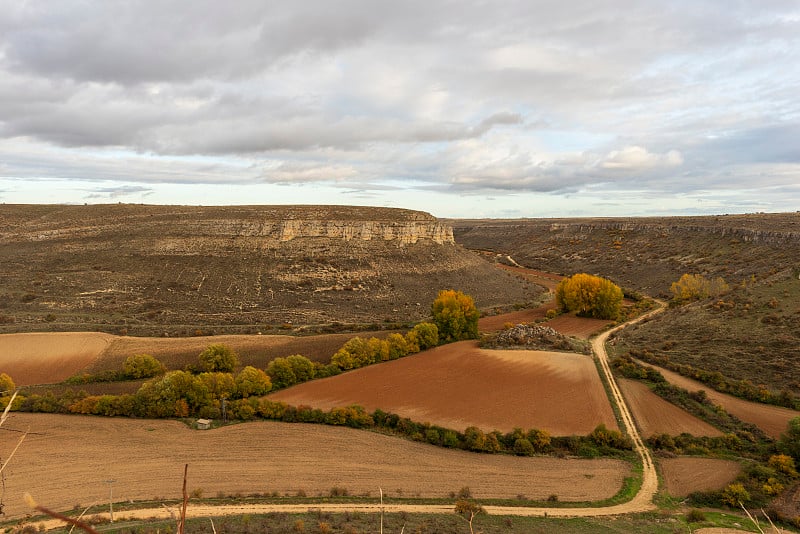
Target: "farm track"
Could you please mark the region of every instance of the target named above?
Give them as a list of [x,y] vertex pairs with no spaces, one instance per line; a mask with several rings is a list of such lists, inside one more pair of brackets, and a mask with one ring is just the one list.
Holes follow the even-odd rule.
[[[643,512],[654,509],[653,498],[658,488],[658,479],[652,458],[641,438],[630,411],[612,374],[604,345],[608,337],[612,333],[663,311],[663,305],[657,309],[599,335],[592,341],[592,347],[612,392],[613,402],[617,404],[624,428],[634,443],[635,450],[640,457],[642,465],[642,483],[637,493],[631,500],[624,503],[602,507],[560,508],[494,506],[484,506],[487,513],[495,515],[535,517],[588,517],[611,516]],[[378,503],[346,504],[319,503],[315,504],[280,505],[273,504],[233,505],[214,506],[204,505],[188,505],[186,514],[187,518],[248,514],[281,513],[304,513],[310,510],[335,513],[353,512],[376,513],[403,513],[453,514],[453,505],[421,505],[399,504],[382,506]],[[120,515],[133,519],[170,519],[174,513],[162,507],[126,511]],[[63,526],[63,522],[58,520],[48,520],[40,522],[46,530]],[[96,514],[102,517],[108,514]]]

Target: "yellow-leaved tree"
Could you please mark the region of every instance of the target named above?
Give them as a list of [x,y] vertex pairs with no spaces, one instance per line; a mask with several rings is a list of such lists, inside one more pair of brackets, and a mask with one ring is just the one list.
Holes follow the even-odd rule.
[[589,317],[613,320],[618,318],[623,298],[623,293],[620,287],[609,280],[584,273],[580,273],[571,277],[563,279],[556,288],[556,303],[562,311],[575,312],[579,315]]
[[723,278],[707,279],[703,275],[695,274],[685,274],[676,282],[672,283],[671,290],[676,301],[682,302],[702,299],[713,296],[717,296],[730,290],[730,288]]
[[438,329],[438,343],[445,343],[467,339],[476,339],[478,335],[478,325],[479,313],[471,296],[467,295],[460,291],[450,290],[441,290],[432,305],[433,322]]

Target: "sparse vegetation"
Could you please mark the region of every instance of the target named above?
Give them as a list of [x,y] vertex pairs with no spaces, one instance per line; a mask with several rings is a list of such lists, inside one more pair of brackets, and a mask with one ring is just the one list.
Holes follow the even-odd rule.
[[673,283],[670,288],[674,301],[680,303],[720,296],[731,289],[721,276],[713,279],[708,279],[702,275],[696,274],[684,274],[678,281]]
[[528,324],[518,324],[496,333],[483,337],[480,342],[481,348],[502,349],[508,349],[512,348],[528,350],[559,351],[589,354],[590,350],[588,342],[564,335],[549,327],[540,325]]

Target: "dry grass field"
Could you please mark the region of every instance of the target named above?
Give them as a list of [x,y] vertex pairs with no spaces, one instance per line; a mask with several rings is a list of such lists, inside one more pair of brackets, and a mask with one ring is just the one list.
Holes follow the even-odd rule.
[[[477,499],[526,497],[543,500],[554,493],[562,501],[591,501],[612,497],[621,487],[624,477],[631,474],[627,463],[608,459],[595,460],[532,458],[480,454],[444,449],[368,432],[338,427],[268,422],[254,422],[205,431],[192,430],[178,421],[119,419],[37,414],[14,414],[4,427],[31,431],[5,472],[4,508],[7,518],[20,517],[29,511],[22,498],[28,491],[37,501],[58,510],[108,501],[109,487],[104,481],[113,479],[116,501],[179,498],[184,464],[189,463],[188,491],[198,490],[208,497],[226,494],[273,493],[295,495],[300,489],[310,496],[327,495],[333,487],[346,488],[351,495],[377,495],[380,486],[388,496],[446,497],[466,486]],[[16,440],[6,437],[0,445],[5,458]]]
[[684,497],[695,491],[708,491],[719,490],[736,478],[741,469],[741,465],[737,462],[729,460],[684,457],[680,458],[662,459],[658,462],[662,473],[665,490],[673,497]]
[[655,434],[668,434],[674,436],[685,432],[697,436],[721,436],[722,432],[714,427],[655,394],[644,383],[633,380],[618,378],[619,385],[628,404],[632,411],[641,434],[646,438]]
[[60,382],[91,365],[113,343],[115,336],[99,333],[85,333],[77,332],[56,334],[44,333],[10,334],[0,335],[0,372],[4,372],[11,376],[17,385],[27,385]]
[[270,398],[296,405],[307,405],[324,409],[357,403],[369,410],[380,408],[416,420],[458,429],[474,425],[486,430],[509,431],[516,427],[545,429],[554,435],[588,434],[601,422],[610,428],[617,428],[612,410],[592,360],[589,356],[569,353],[512,350],[504,351],[478,349],[476,342],[466,341],[452,344],[383,364],[366,367],[334,377],[306,383],[272,394]]

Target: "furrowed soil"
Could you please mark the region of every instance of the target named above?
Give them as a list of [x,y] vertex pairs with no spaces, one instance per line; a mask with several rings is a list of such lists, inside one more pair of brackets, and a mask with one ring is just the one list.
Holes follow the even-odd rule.
[[4,372],[11,376],[17,385],[27,385],[60,382],[92,364],[114,341],[114,336],[100,333],[60,333],[55,335],[47,333],[30,333],[0,335],[0,372]]
[[735,479],[741,470],[741,465],[736,461],[716,459],[683,457],[679,458],[663,459],[659,461],[666,491],[673,497],[684,497],[695,491],[708,491],[719,490]]
[[[31,511],[22,499],[28,491],[37,502],[58,511],[107,501],[109,494],[108,480],[112,480],[115,501],[180,498],[184,463],[188,463],[188,491],[200,490],[205,496],[260,493],[296,494],[300,489],[309,496],[328,495],[332,487],[344,488],[352,495],[377,495],[380,486],[388,496],[415,496],[444,498],[466,486],[477,499],[525,497],[544,500],[550,495],[557,495],[560,501],[592,501],[611,497],[620,489],[624,478],[630,475],[630,467],[623,461],[604,459],[598,460],[535,458],[479,454],[444,449],[374,433],[330,426],[260,422],[235,425],[207,431],[192,430],[178,421],[97,418],[93,417],[14,413],[3,427],[31,431],[6,469],[3,501],[6,518],[20,517]],[[2,457],[7,457],[13,444],[4,443]]]
[[633,413],[641,434],[646,438],[655,434],[667,434],[675,436],[685,432],[697,436],[720,436],[724,434],[714,427],[655,394],[644,383],[634,380],[618,378],[618,382],[626,400]]
[[582,339],[587,339],[599,331],[614,323],[607,320],[578,317],[573,314],[565,314],[544,323],[544,326],[552,328],[560,333],[569,336],[573,336]]
[[512,431],[514,427],[543,429],[554,435],[588,434],[601,422],[610,428],[618,428],[613,413],[591,356],[570,353],[511,350],[482,350],[472,340],[450,344],[398,360],[362,368],[333,377],[305,383],[270,395],[271,399],[323,409],[358,404],[370,411],[379,408],[414,420],[462,430],[470,425],[486,430]]
[[659,371],[668,382],[692,392],[700,390],[704,390],[711,401],[721,406],[731,414],[746,422],[753,423],[771,437],[778,439],[782,433],[786,431],[789,421],[796,417],[800,417],[800,412],[777,406],[756,403],[748,401],[712,390],[709,386],[685,377],[679,374],[657,366],[647,364]]
[[[356,334],[332,334],[312,336],[250,335],[207,336],[184,338],[157,338],[118,336],[94,332],[56,332],[52,333],[0,334],[0,371],[9,374],[17,385],[28,385],[57,383],[77,374],[120,370],[128,355],[149,354],[157,358],[170,369],[182,369],[196,363],[199,353],[212,344],[225,344],[238,353],[242,365],[250,365],[264,369],[273,358],[301,354],[314,361],[328,362],[330,358],[345,342]],[[366,337],[386,337],[390,331],[358,333]],[[123,383],[121,391],[129,391]],[[100,386],[92,383],[93,390]]]

